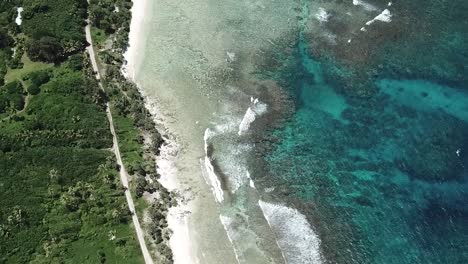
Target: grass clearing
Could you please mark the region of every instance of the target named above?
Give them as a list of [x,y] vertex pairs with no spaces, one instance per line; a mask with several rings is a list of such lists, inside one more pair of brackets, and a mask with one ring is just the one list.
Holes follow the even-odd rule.
[[125,117],[117,113],[111,105],[111,109],[113,116],[114,124],[116,131],[120,149],[122,157],[124,164],[127,168],[133,168],[139,164],[141,164],[144,162],[142,146],[142,142],[139,142],[140,134],[139,130],[135,126],[133,122],[129,117]]
[[100,49],[104,47],[106,41],[109,36],[106,34],[104,30],[91,26],[91,35],[93,40],[93,44],[99,48]]
[[22,80],[23,77],[32,72],[42,70],[49,69],[53,67],[55,65],[41,62],[34,62],[29,59],[25,53],[21,59],[21,62],[25,63],[22,69],[8,69],[8,70],[5,76],[5,82],[7,83],[11,82],[15,80]]

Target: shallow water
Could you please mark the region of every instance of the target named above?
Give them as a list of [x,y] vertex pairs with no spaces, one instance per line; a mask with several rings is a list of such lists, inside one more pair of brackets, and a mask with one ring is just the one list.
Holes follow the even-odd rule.
[[189,228],[200,263],[334,263],[464,263],[468,261],[468,207],[465,202],[468,197],[468,100],[466,62],[466,15],[458,10],[467,6],[463,1],[444,3],[439,1],[392,3],[385,1],[211,1],[155,2],[151,6],[151,18],[147,21],[143,56],[136,78],[147,96],[158,104],[166,118],[168,131],[176,137],[181,148],[176,165],[178,178],[184,185],[179,192],[192,192],[197,209],[189,215]]

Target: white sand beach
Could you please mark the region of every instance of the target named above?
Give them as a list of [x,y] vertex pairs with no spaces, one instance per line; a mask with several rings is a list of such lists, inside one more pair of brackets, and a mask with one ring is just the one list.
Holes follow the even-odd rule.
[[[192,251],[192,247],[188,231],[187,213],[192,211],[192,205],[187,201],[180,201],[178,206],[170,209],[167,220],[172,233],[170,243],[174,256],[175,263],[198,263]],[[146,106],[155,118],[158,125],[160,125],[159,129],[165,137],[167,143],[161,148],[161,152],[157,159],[157,163],[158,171],[161,176],[160,183],[169,190],[177,192],[180,188],[180,184],[177,180],[176,175],[177,170],[174,163],[178,148],[174,138],[171,138],[160,129],[164,129],[164,119],[158,110],[155,104],[150,102],[150,98],[146,97]],[[133,0],[132,17],[129,36],[129,46],[124,56],[127,63],[122,70],[127,78],[135,82],[135,73],[138,68],[139,56],[143,55],[141,42],[142,30],[145,18],[150,15],[148,7],[149,1],[145,0]]]
[[[192,126],[200,127],[193,112],[173,109],[174,105],[186,102],[191,102],[197,104],[195,100],[184,100],[185,96],[171,94],[177,90],[165,89],[165,93],[154,87],[159,81],[152,76],[139,76],[141,71],[151,66],[146,64],[142,65],[146,61],[148,54],[155,51],[148,49],[147,43],[150,39],[148,34],[154,15],[152,11],[156,2],[135,0],[132,10],[132,18],[129,37],[129,48],[124,55],[127,62],[126,66],[122,69],[126,77],[136,83],[146,100],[146,106],[155,118],[158,129],[165,138],[167,144],[162,147],[157,162],[158,171],[161,176],[160,182],[164,187],[177,194],[178,206],[170,209],[167,219],[168,225],[172,232],[170,240],[170,246],[173,253],[174,263],[186,264],[193,263],[237,263],[232,245],[219,219],[219,207],[211,193],[210,188],[203,179],[199,164],[199,155],[203,154],[203,136],[195,133],[199,130]],[[153,61],[164,68],[168,61]],[[187,119],[181,120],[178,116],[187,114]],[[185,94],[190,97],[190,91],[186,89]],[[190,89],[190,85],[184,86]]]
[[145,17],[145,9],[150,1],[147,0],[132,0],[133,5],[131,10],[132,14],[129,36],[129,41],[127,50],[124,54],[126,64],[123,68],[124,74],[127,78],[133,81],[135,80],[135,74],[137,58],[138,55],[141,54],[138,50],[142,48],[139,37],[142,31],[143,22]]
[[[278,2],[252,5],[231,0],[222,3],[189,1],[169,3],[160,0],[152,1],[134,1],[130,38],[130,47],[125,55],[127,62],[124,71],[127,77],[135,82],[146,99],[147,106],[155,117],[158,128],[167,139],[169,144],[162,147],[157,163],[163,185],[178,195],[179,206],[170,210],[168,225],[173,232],[170,241],[175,263],[201,263],[205,264],[232,263],[284,263],[284,259],[273,232],[258,203],[260,194],[256,189],[247,165],[249,154],[254,147],[248,140],[254,126],[266,112],[277,107],[268,103],[277,101],[281,92],[276,84],[260,80],[250,74],[257,66],[268,63],[264,58],[269,49],[283,49],[294,43],[296,25],[288,18],[295,15],[289,5]],[[212,135],[207,136],[205,131],[214,131]],[[268,86],[268,94],[263,94],[264,88]]]

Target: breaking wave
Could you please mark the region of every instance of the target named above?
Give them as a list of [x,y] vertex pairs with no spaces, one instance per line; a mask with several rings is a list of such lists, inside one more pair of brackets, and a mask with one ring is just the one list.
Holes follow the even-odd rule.
[[247,131],[250,127],[251,123],[253,123],[255,120],[257,116],[261,115],[266,112],[267,108],[267,105],[261,102],[256,98],[251,97],[251,104],[246,111],[246,112],[240,124],[239,123],[239,128],[238,135],[241,135]]
[[229,240],[233,246],[234,253],[237,261],[239,263],[241,263],[239,253],[237,248],[235,244],[234,245],[234,241],[239,234],[233,231],[231,227],[230,227],[233,222],[233,220],[227,216],[221,215],[219,217],[222,224],[227,234]]
[[[205,131],[204,137],[205,147],[205,157],[203,162],[205,170],[202,169],[202,172],[205,171],[206,175],[205,179],[209,185],[210,185],[216,200],[220,203],[224,200],[224,193],[221,186],[221,183],[218,177],[215,172],[214,166],[213,166],[211,158],[209,154],[209,148],[208,141],[212,134],[211,130],[208,127]],[[205,172],[204,175],[205,177]]]
[[[240,189],[243,196],[251,189],[256,190],[255,184],[251,176],[248,165],[254,144],[250,143],[242,136],[246,134],[254,121],[267,111],[267,105],[261,102],[256,98],[251,97],[246,111],[242,118],[238,115],[233,115],[234,110],[228,114],[218,116],[218,120],[205,130],[204,136],[205,158],[199,159],[206,182],[211,188],[217,202],[229,209],[219,216],[221,222],[234,249],[238,263],[244,263],[248,258],[246,254],[254,254],[263,255],[262,250],[257,245],[262,238],[248,226],[253,219],[249,217],[246,211],[249,203],[262,211],[257,211],[257,217],[261,217],[266,227],[271,229],[276,240],[274,247],[281,251],[282,258],[287,264],[304,263],[323,264],[319,248],[320,241],[305,217],[295,209],[278,204],[269,203],[259,200],[257,195],[249,197],[255,200],[240,202],[244,200],[235,195]],[[236,205],[231,208],[232,204],[224,203],[227,193],[230,192],[229,201],[236,201]],[[266,192],[274,191],[267,188]]]
[[320,241],[319,239],[308,222],[305,216],[295,209],[279,204],[268,203],[261,200],[259,200],[259,205],[267,221],[277,238],[277,241],[285,259],[288,264],[302,264],[304,263],[319,264],[323,263],[322,257],[320,253]]

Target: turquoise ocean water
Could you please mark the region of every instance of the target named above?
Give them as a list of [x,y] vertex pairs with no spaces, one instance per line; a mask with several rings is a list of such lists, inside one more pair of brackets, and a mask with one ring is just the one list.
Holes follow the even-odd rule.
[[200,248],[197,256],[205,263],[269,263],[410,264],[436,263],[465,264],[468,260],[468,0],[280,0],[235,0],[209,1],[150,1],[153,15],[149,20],[145,55],[137,79],[149,97],[154,98],[171,117],[168,126],[182,141],[177,174],[187,185],[181,193],[193,188],[204,207],[190,217],[198,224],[196,247]]
[[[364,40],[357,38],[360,45],[368,44],[362,56],[356,54],[363,49],[349,48],[349,54],[343,54],[343,47],[323,44],[316,35],[301,33],[293,58],[288,58],[288,70],[276,75],[282,81],[294,102],[295,110],[280,127],[272,132],[271,150],[264,155],[269,179],[258,181],[275,188],[275,195],[299,208],[308,218],[320,236],[322,250],[327,261],[331,263],[468,263],[468,84],[467,80],[468,44],[467,15],[459,12],[468,6],[462,1],[414,1],[410,3],[393,2],[393,22],[399,25],[392,27],[384,23],[376,25],[380,33],[387,36]],[[332,20],[334,13],[330,12],[329,23],[339,24],[344,21]],[[380,38],[384,38],[379,45],[372,45]],[[341,30],[331,25],[329,29]]]

